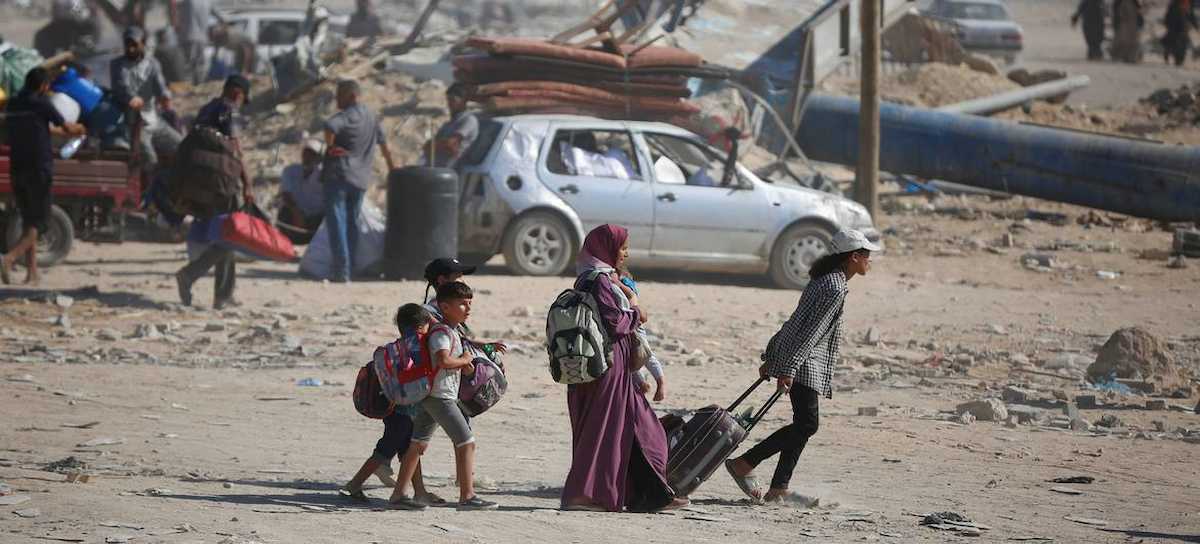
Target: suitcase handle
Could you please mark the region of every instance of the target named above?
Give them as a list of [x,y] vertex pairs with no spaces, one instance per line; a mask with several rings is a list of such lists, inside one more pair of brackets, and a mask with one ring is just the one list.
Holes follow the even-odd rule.
[[768,379],[764,377],[761,377],[753,384],[725,410],[731,413],[760,385]]
[[[754,414],[750,421],[749,425],[746,429],[747,433],[764,417],[766,413],[782,395],[784,391],[781,389],[776,389],[775,391],[765,404]],[[727,408],[727,412],[732,414],[737,407],[759,386],[769,379],[761,377],[753,384]]]

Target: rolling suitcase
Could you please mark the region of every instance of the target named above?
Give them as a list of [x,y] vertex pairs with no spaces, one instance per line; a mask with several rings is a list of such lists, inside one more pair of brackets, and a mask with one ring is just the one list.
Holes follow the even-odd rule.
[[669,450],[667,466],[667,479],[677,496],[683,497],[689,495],[711,476],[735,450],[784,392],[777,389],[763,406],[744,425],[731,414],[766,378],[760,378],[726,409],[713,404],[700,409],[689,419],[684,421],[677,416],[664,416],[663,422],[668,438]]

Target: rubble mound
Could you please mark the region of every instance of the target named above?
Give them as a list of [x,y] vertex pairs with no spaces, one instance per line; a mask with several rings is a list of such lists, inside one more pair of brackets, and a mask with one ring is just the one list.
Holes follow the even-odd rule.
[[989,74],[976,71],[964,65],[955,66],[938,63],[929,63],[886,78],[883,86],[889,96],[895,89],[906,88],[917,100],[919,105],[930,107],[937,107],[1002,93],[1020,88],[1018,84],[1001,75]]
[[1133,379],[1153,382],[1161,388],[1175,388],[1184,383],[1175,359],[1166,342],[1145,329],[1138,327],[1130,327],[1117,330],[1102,347],[1094,363],[1088,367],[1087,372],[1090,382],[1108,381],[1113,376],[1122,379]]
[[1200,84],[1190,84],[1174,89],[1160,89],[1141,100],[1142,103],[1152,107],[1158,115],[1168,117],[1181,123],[1194,123],[1200,120]]

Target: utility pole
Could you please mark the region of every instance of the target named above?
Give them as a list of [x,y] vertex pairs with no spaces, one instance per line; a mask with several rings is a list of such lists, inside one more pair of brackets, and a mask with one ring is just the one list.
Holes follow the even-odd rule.
[[861,0],[860,21],[860,31],[862,39],[861,56],[859,135],[859,150],[854,194],[857,201],[866,207],[874,222],[879,220],[878,192],[880,133],[880,106],[879,89],[881,48],[880,17],[880,5],[882,0]]

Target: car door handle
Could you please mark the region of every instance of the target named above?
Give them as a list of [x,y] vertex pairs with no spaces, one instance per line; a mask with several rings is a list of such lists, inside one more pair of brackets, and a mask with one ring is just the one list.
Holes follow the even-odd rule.
[[559,191],[564,194],[578,194],[579,190],[578,186],[574,184],[568,184],[559,188]]
[[667,192],[657,196],[658,201],[675,202],[676,200],[676,195],[671,192]]

